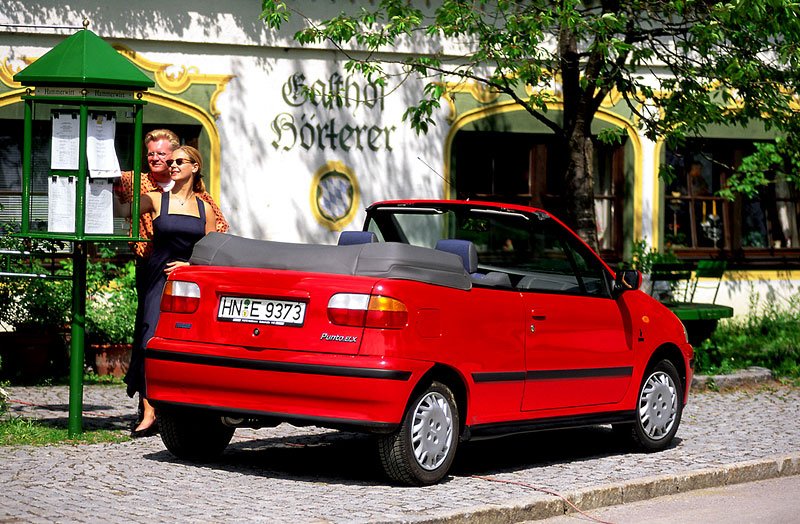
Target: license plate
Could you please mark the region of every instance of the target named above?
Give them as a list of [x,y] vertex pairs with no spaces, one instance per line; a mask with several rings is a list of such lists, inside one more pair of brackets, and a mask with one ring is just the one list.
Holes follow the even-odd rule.
[[298,326],[303,325],[306,307],[306,302],[258,298],[222,296],[218,312],[218,319],[223,321]]

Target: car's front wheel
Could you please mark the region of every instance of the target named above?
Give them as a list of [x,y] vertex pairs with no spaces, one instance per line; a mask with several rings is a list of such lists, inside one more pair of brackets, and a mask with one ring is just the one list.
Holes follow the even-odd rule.
[[395,481],[411,485],[428,485],[439,481],[446,475],[454,459],[459,439],[459,414],[454,395],[446,385],[434,381],[429,387],[413,398],[405,414],[400,428],[392,434],[380,437],[378,447],[381,463],[387,475]]
[[165,409],[157,411],[157,419],[162,440],[166,447],[172,454],[181,459],[200,462],[211,460],[219,456],[229,444],[235,429],[223,424],[219,416],[195,410],[179,409]]
[[677,371],[674,365],[669,360],[662,360],[646,372],[638,392],[636,414],[633,424],[626,424],[615,426],[615,431],[627,433],[638,447],[648,451],[659,451],[669,446],[679,426],[682,413],[683,388]]

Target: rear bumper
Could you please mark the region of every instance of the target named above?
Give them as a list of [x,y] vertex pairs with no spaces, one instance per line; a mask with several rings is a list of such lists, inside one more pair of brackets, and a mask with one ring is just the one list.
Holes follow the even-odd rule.
[[150,340],[146,353],[146,374],[148,398],[157,405],[176,405],[199,408],[252,417],[259,417],[337,427],[345,426],[379,430],[400,424],[409,397],[417,381],[430,367],[429,363],[411,360],[274,350],[252,351],[247,348],[171,340],[156,337]]

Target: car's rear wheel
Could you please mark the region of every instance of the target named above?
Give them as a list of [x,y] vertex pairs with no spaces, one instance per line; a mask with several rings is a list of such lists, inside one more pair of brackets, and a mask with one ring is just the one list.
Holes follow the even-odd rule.
[[434,381],[429,387],[413,398],[405,414],[400,428],[392,434],[380,437],[378,444],[378,448],[382,466],[389,477],[398,482],[411,485],[428,485],[439,481],[446,475],[454,459],[459,439],[459,412],[453,393],[446,385]]
[[636,414],[633,424],[623,424],[615,426],[615,431],[629,435],[637,446],[648,451],[659,451],[669,446],[679,426],[682,414],[683,388],[677,371],[674,365],[668,360],[662,360],[646,372],[638,392]]
[[192,461],[202,462],[214,459],[222,453],[230,442],[236,428],[225,426],[219,416],[195,410],[177,409],[157,410],[157,418],[162,440],[168,450],[174,455],[179,458]]

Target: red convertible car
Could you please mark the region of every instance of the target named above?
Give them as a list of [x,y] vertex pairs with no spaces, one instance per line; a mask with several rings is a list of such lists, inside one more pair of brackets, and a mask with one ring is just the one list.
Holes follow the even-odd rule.
[[570,230],[546,211],[521,206],[471,201],[389,201],[370,205],[363,231],[341,233],[339,245],[305,245],[256,240],[212,232],[196,245],[190,266],[173,271],[164,290],[158,327],[146,350],[147,397],[156,405],[163,443],[177,458],[210,460],[226,448],[236,427],[269,427],[284,422],[375,433],[380,460],[390,479],[413,486],[435,483],[447,474],[460,442],[536,430],[607,424],[647,451],[667,448],[678,429],[692,377],[692,350],[680,321],[659,303],[637,289],[642,277],[637,271],[614,272]]

